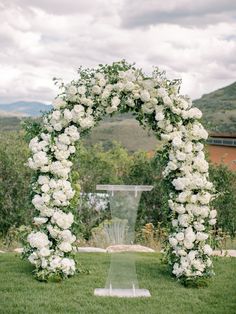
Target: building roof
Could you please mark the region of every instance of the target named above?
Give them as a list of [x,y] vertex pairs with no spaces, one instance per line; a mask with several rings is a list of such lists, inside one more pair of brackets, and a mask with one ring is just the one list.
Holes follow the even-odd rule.
[[234,133],[229,133],[223,132],[225,133],[221,132],[222,133],[218,132],[220,133],[216,132],[209,132],[209,137],[214,138],[223,138],[236,139],[236,132]]

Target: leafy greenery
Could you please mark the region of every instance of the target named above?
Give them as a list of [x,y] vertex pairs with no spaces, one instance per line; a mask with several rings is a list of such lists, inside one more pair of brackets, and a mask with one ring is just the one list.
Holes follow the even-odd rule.
[[28,224],[32,216],[32,207],[29,200],[29,188],[31,177],[31,171],[25,164],[27,160],[29,152],[26,144],[21,133],[6,133],[0,135],[0,233],[5,234],[12,225],[19,226],[23,224]]
[[24,313],[30,314],[35,313],[41,314],[68,313],[93,314],[101,313],[108,314],[131,313],[170,314],[174,313],[179,314],[220,314],[224,313],[231,314],[235,314],[235,299],[236,281],[232,279],[236,276],[235,260],[232,258],[222,258],[214,259],[214,265],[216,276],[212,278],[207,288],[196,289],[184,287],[170,277],[166,265],[162,264],[160,259],[160,255],[155,253],[137,253],[136,258],[136,264],[138,277],[140,288],[145,288],[150,290],[152,298],[127,299],[100,297],[96,297],[92,294],[95,288],[104,287],[110,261],[110,255],[102,253],[82,253],[76,256],[81,265],[82,269],[88,269],[90,274],[81,273],[67,281],[56,283],[47,282],[49,283],[37,282],[31,277],[32,267],[28,262],[20,260],[19,256],[12,254],[5,254],[0,255],[0,274],[1,278],[0,287],[1,302],[0,305],[0,312],[9,314]]
[[[167,228],[169,211],[167,202],[168,200],[168,183],[163,180],[161,172],[162,172],[161,156],[157,153],[152,159],[147,152],[141,151],[131,154],[118,143],[112,142],[108,151],[100,144],[88,147],[81,143],[74,158],[73,179],[73,186],[77,192],[73,206],[76,218],[76,222],[74,226],[74,232],[79,236],[88,239],[91,235],[91,230],[100,224],[102,220],[110,218],[107,212],[98,212],[93,208],[89,208],[83,205],[80,211],[77,211],[76,199],[80,192],[95,192],[97,184],[147,184],[154,185],[154,189],[150,192],[142,194],[139,210],[136,229],[139,232],[146,223],[151,223],[156,227],[160,222],[162,228]],[[29,195],[29,188],[31,172],[25,164],[29,155],[27,145],[24,141],[25,133],[6,132],[1,135],[0,154],[0,233],[5,235],[10,227],[14,226],[18,227],[23,224],[30,225],[33,213]],[[225,166],[218,166],[210,165],[210,172],[211,178],[220,194],[220,197],[215,200],[213,204],[218,212],[218,220],[217,227],[222,228],[224,232],[229,232],[232,237],[235,233],[236,219],[236,174],[232,172]],[[81,187],[77,184],[80,182]]]
[[217,166],[211,165],[210,170],[210,177],[216,188],[220,196],[213,201],[213,205],[217,210],[218,215],[217,220],[217,227],[222,229],[223,231],[227,232],[232,236],[236,235],[236,173],[230,170],[224,165]]

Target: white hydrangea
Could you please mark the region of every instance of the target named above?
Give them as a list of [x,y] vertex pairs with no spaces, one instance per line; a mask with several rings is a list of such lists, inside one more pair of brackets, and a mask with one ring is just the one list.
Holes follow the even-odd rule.
[[60,210],[57,210],[53,215],[51,221],[56,224],[61,228],[65,230],[66,229],[70,228],[74,220],[73,214],[71,213],[66,214]]
[[50,243],[48,238],[46,234],[42,232],[33,232],[28,235],[27,240],[29,243],[31,247],[39,249],[49,246]]

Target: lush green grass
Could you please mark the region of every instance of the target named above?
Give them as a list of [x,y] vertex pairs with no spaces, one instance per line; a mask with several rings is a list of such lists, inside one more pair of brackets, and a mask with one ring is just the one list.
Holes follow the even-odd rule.
[[224,314],[236,313],[236,260],[232,258],[222,258],[214,260],[216,275],[211,281],[208,288],[195,289],[185,288],[169,276],[165,265],[161,264],[160,259],[160,255],[151,253],[143,253],[137,254],[137,270],[140,287],[149,289],[152,295],[152,298],[126,299],[97,297],[93,296],[94,288],[103,287],[105,282],[110,259],[109,255],[104,254],[86,253],[82,253],[78,257],[83,268],[87,268],[92,272],[88,275],[84,273],[60,283],[41,283],[34,280],[31,273],[32,268],[27,262],[20,260],[20,257],[13,254],[0,254],[0,313],[8,314],[15,313],[43,313],[47,314],[54,313],[84,313],[88,314],[98,313],[133,314],[146,313],[155,314],[159,313],[164,314],[170,313],[183,314],[193,314],[197,313],[202,314]]

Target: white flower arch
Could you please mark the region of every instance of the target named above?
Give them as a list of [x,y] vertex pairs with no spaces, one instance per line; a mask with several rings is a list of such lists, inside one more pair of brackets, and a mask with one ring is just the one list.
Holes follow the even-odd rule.
[[53,102],[54,109],[44,118],[44,126],[40,134],[31,140],[29,145],[33,156],[29,159],[28,166],[36,171],[36,179],[32,186],[34,193],[32,202],[40,216],[34,218],[35,230],[28,237],[28,245],[24,248],[30,262],[36,266],[36,276],[40,279],[45,279],[55,275],[64,278],[73,275],[76,271],[76,265],[72,253],[75,249],[74,244],[76,239],[70,230],[73,220],[73,216],[68,209],[75,193],[71,185],[70,174],[72,165],[71,158],[75,151],[75,144],[79,139],[81,133],[94,127],[104,116],[118,111],[123,112],[131,111],[141,125],[152,130],[163,143],[163,153],[166,157],[166,163],[164,173],[165,179],[172,183],[169,193],[169,206],[173,216],[169,239],[169,243],[166,248],[173,274],[177,277],[183,279],[195,279],[212,275],[212,263],[210,257],[212,250],[208,243],[209,231],[216,221],[216,212],[210,209],[209,204],[212,198],[213,185],[208,179],[208,165],[203,152],[203,142],[207,137],[207,133],[199,121],[203,114],[197,108],[193,108],[190,99],[179,95],[180,80],[169,81],[164,74],[155,69],[152,76],[147,76],[139,69],[122,61],[107,65],[101,65],[96,69],[79,69],[79,79],[72,81],[69,85],[60,84],[61,92]]

